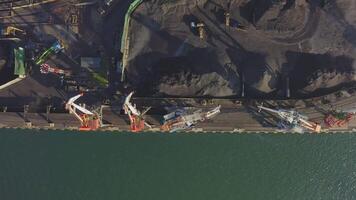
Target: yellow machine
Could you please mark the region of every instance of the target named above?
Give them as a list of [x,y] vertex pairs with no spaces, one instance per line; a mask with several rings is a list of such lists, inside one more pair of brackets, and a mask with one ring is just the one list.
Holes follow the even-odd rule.
[[205,28],[204,30],[205,24],[203,23],[198,23],[197,26],[199,34],[200,39],[204,39],[205,37]]
[[230,13],[228,12],[226,12],[224,13],[225,17],[225,24],[228,28],[230,25]]
[[19,33],[22,33],[20,34],[25,35],[26,33],[25,31],[15,27],[9,26],[5,28],[4,27],[1,31],[1,34],[5,36],[10,36],[8,35],[16,36],[18,32]]
[[199,23],[193,21],[193,22],[190,23],[190,27],[193,29],[196,29],[198,31],[199,37],[200,39],[204,39],[205,37],[205,24],[201,22],[197,22]]
[[242,31],[246,31],[246,27],[240,23],[235,19],[231,19],[231,16],[229,12],[225,12],[224,14],[225,18],[225,26],[228,27],[234,28],[234,29]]

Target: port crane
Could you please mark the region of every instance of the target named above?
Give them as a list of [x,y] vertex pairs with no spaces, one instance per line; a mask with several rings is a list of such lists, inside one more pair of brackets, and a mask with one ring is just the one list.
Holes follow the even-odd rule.
[[144,130],[145,126],[152,128],[152,126],[146,122],[145,123],[144,116],[151,108],[152,107],[149,107],[145,110],[142,112],[136,109],[136,105],[134,105],[130,102],[131,98],[134,93],[135,92],[131,92],[125,99],[123,106],[123,108],[125,112],[125,114],[127,114],[130,120],[130,127],[132,132],[139,132],[143,130]]
[[102,123],[101,121],[101,117],[98,113],[90,111],[84,107],[79,105],[75,103],[76,100],[83,96],[83,92],[69,99],[67,103],[65,108],[68,110],[70,114],[72,114],[80,121],[81,125],[79,129],[79,130],[84,131],[96,130],[101,127]]
[[259,110],[259,111],[264,110],[278,115],[281,120],[281,121],[278,125],[282,128],[299,130],[297,129],[306,129],[318,133],[321,131],[321,126],[318,124],[314,122],[309,121],[307,117],[297,112],[298,111],[290,110],[279,109],[277,110],[273,109],[262,106],[258,106]]
[[56,54],[64,48],[60,43],[61,42],[57,41],[56,42],[52,44],[52,46],[47,49],[35,60],[35,64],[40,65],[44,63],[48,58],[49,57],[54,54]]
[[64,75],[68,76],[72,74],[71,73],[69,70],[64,70],[57,67],[50,66],[50,65],[46,63],[42,63],[40,67],[40,71],[43,75],[44,74],[52,73],[60,75]]
[[187,110],[182,109],[178,109],[168,114],[163,116],[164,120],[164,122],[161,128],[162,131],[166,131],[173,132],[181,130],[186,130],[194,127],[198,122],[202,122],[206,120],[211,119],[221,112],[221,110],[220,112],[221,107],[220,105],[204,113],[201,109],[197,110],[192,113],[187,112]]

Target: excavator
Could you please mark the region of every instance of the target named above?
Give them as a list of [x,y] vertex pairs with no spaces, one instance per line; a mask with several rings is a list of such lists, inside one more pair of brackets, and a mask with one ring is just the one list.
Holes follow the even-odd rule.
[[125,114],[127,114],[130,120],[130,128],[132,132],[140,132],[144,130],[146,125],[148,128],[152,128],[152,126],[146,122],[145,123],[144,115],[152,108],[150,107],[149,107],[145,110],[142,112],[136,109],[136,105],[131,104],[130,100],[134,92],[131,92],[125,99],[125,101],[123,105],[123,108],[125,112]]
[[0,30],[1,28],[1,35],[6,36],[17,36],[18,34],[25,35],[26,35],[26,32],[23,30],[15,27],[9,26],[8,27],[2,28],[1,26]]
[[317,123],[309,121],[307,116],[302,115],[296,111],[292,110],[287,110],[281,109],[277,110],[265,107],[261,105],[262,106],[258,106],[259,110],[260,113],[262,109],[263,110],[264,110],[278,115],[281,120],[278,125],[281,128],[290,130],[301,131],[305,129],[312,131],[316,133],[320,133],[321,131],[321,126]]
[[183,109],[178,109],[168,114],[163,116],[164,120],[164,122],[160,129],[163,131],[173,132],[177,131],[190,129],[194,127],[198,122],[202,122],[206,120],[211,119],[220,113],[221,106],[220,105],[206,112],[204,112],[200,109],[193,112],[192,113],[187,110]]
[[81,93],[69,99],[65,107],[68,110],[70,114],[72,114],[80,121],[81,125],[79,129],[81,131],[87,131],[96,130],[102,126],[101,117],[98,113],[90,111],[84,107],[80,106],[74,102],[84,95]]

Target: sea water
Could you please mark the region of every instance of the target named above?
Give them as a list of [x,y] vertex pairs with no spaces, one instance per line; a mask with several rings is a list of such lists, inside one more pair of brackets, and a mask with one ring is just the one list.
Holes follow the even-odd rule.
[[324,135],[272,134],[173,134],[148,133],[144,134],[60,131],[12,130],[2,129],[0,133],[0,199],[9,200],[25,199],[30,200],[51,199],[66,200],[117,199],[139,200],[146,199],[159,200],[192,199],[196,200],[277,199],[356,199],[356,134],[328,134]]

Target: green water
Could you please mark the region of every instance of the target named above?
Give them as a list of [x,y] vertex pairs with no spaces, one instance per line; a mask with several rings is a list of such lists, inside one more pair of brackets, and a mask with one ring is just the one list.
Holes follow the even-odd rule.
[[356,135],[257,135],[202,134],[198,135],[180,134],[171,135],[159,134],[142,134],[84,133],[53,131],[33,131],[1,130],[0,137],[0,200],[11,200],[23,199],[30,200],[53,200],[57,199],[66,200],[74,199],[79,200],[135,199],[170,200],[192,199],[197,200],[278,199],[356,199]]

